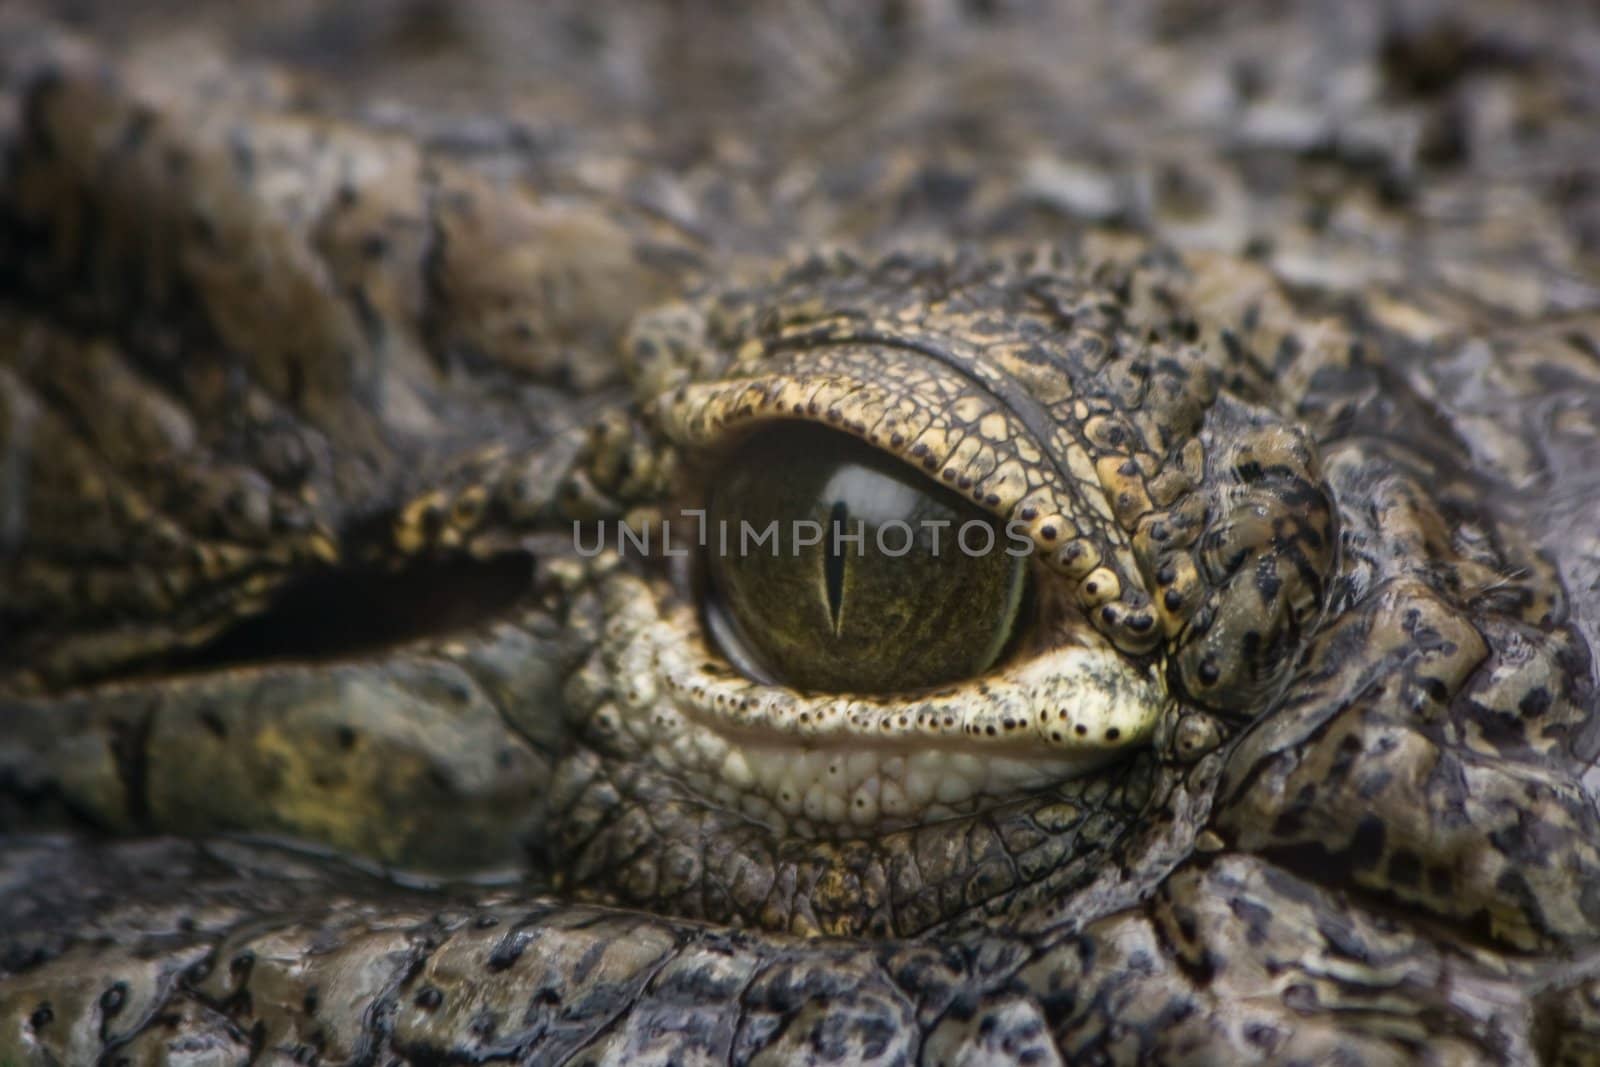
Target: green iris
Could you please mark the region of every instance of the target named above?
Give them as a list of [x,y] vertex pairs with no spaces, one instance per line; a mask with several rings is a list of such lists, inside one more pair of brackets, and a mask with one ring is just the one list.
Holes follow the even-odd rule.
[[904,464],[852,437],[807,423],[782,422],[762,428],[736,446],[713,484],[708,507],[708,623],[729,658],[751,674],[805,690],[880,693],[931,687],[972,676],[992,666],[1013,634],[1026,585],[1027,563],[993,517]]

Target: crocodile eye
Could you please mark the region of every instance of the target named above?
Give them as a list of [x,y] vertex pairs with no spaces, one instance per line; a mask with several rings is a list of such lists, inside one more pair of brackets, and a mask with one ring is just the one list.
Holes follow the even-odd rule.
[[807,690],[868,693],[902,692],[965,679],[994,665],[1016,628],[1028,576],[1027,561],[994,518],[904,464],[844,434],[802,422],[771,423],[740,443],[714,479],[709,505],[707,625],[729,659],[752,676]]

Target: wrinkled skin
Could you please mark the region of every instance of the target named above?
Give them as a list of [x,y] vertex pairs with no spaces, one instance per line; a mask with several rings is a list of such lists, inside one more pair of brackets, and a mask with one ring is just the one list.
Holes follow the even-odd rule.
[[[296,5],[127,14],[84,4],[94,46],[10,11],[0,41],[0,1062],[1114,1062],[1589,1063],[1600,1054],[1600,857],[1594,648],[1600,611],[1600,27],[1563,7],[1308,11],[883,5],[710,14],[351,4],[335,15]],[[576,552],[572,529],[696,499],[722,424],[782,413],[848,432],[1037,530],[1068,632],[1162,694],[1147,731],[1084,741],[1098,765],[1041,784],[830,823],[665,743],[748,705],[750,752],[819,749],[826,698],[743,680],[703,635],[692,589],[663,560]],[[964,726],[981,723],[1042,644],[937,698]],[[890,751],[987,752],[984,738],[889,719]],[[967,402],[1011,413],[990,435]],[[888,431],[888,397],[918,433]]]

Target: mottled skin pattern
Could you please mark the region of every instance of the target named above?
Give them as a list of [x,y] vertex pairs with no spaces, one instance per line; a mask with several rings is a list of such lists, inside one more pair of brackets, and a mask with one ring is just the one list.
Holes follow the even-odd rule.
[[[1600,1056],[1600,818],[1593,775],[1600,585],[1600,29],[1565,6],[1296,10],[911,4],[678,13],[351,3],[336,16],[295,5],[87,16],[102,48],[12,11],[0,23],[0,1063],[1594,1063]],[[830,424],[1027,527],[1039,548],[1040,633],[988,675],[935,694],[841,702],[742,679],[700,632],[694,589],[663,560],[576,553],[571,522],[649,518],[703,498],[705,458],[744,423],[779,416]],[[1041,694],[1027,668],[1062,642],[1109,650],[1163,695],[1149,730],[1126,736],[1069,707],[1024,747],[1092,745],[1104,767],[1011,794],[955,797],[941,815],[812,824],[669,742],[706,728],[787,754],[878,730],[886,750],[991,764]],[[215,58],[225,36],[235,54],[288,56],[320,74]]]

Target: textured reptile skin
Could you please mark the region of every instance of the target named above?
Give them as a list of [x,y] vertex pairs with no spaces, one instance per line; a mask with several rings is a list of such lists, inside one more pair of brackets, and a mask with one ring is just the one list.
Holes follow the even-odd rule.
[[[1586,1063],[1600,1055],[1600,818],[1594,778],[1600,529],[1600,24],[1567,6],[973,5],[474,4],[80,5],[75,34],[19,4],[0,20],[0,1063]],[[745,676],[706,628],[700,583],[661,553],[579,552],[575,532],[655,526],[699,502],[750,428],[789,419],[830,427],[1019,526],[1033,548],[1031,629],[991,670],[930,692],[826,695]]]

